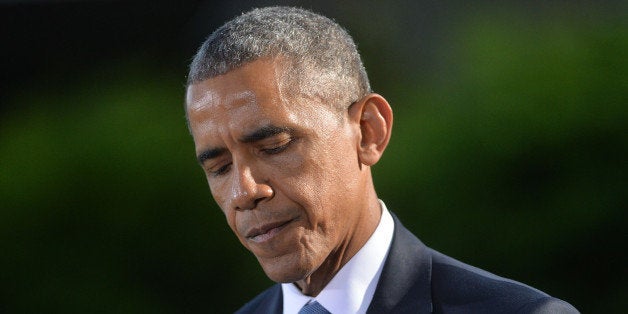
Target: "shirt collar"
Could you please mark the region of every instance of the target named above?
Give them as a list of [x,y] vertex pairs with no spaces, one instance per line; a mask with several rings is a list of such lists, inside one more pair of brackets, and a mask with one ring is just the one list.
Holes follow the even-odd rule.
[[283,300],[283,313],[289,314],[298,312],[305,304],[314,299],[332,313],[365,313],[372,299],[392,240],[394,228],[394,222],[384,203],[380,200],[382,215],[377,228],[365,244],[339,271],[316,298],[304,295],[300,291],[293,283],[282,284]]

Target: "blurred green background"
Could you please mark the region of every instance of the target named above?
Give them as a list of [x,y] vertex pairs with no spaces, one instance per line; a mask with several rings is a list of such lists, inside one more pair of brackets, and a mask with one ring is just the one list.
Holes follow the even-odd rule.
[[378,195],[425,244],[463,261],[531,285],[572,303],[583,312],[625,312],[628,308],[626,222],[628,170],[628,5],[622,1],[506,1],[498,5],[491,1],[226,1],[222,2],[10,1],[0,4],[1,59],[4,73],[0,82],[0,313],[230,313],[270,284],[254,258],[244,250],[231,233],[208,191],[184,122],[183,101],[186,66],[203,39],[224,21],[250,8],[274,3],[304,6],[331,17],[349,29],[359,45],[375,90],[389,99],[396,115],[391,145],[374,171]]

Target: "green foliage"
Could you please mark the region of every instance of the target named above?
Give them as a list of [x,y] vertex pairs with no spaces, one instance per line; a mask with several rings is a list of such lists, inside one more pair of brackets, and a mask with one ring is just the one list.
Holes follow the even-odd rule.
[[[459,30],[458,37],[441,55],[448,59],[447,68],[435,74],[432,83],[422,87],[398,105],[392,144],[376,174],[378,191],[417,233],[429,244],[465,261],[526,282],[570,301],[583,310],[620,310],[619,304],[610,300],[609,294],[626,290],[625,256],[621,249],[624,236],[626,202],[625,185],[627,176],[626,159],[628,148],[627,111],[628,95],[628,60],[624,57],[628,49],[628,32],[605,25],[574,25],[575,21],[548,20],[535,23],[509,17],[502,19],[484,16],[471,21]],[[586,304],[593,294],[601,301],[594,304]],[[599,288],[594,291],[578,288],[593,285]]]

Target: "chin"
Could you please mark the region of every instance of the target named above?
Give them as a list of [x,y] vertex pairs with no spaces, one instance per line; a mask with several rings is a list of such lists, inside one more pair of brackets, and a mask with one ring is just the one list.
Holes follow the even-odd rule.
[[303,279],[311,275],[314,271],[315,267],[311,266],[311,263],[298,262],[285,257],[284,258],[280,258],[262,261],[261,259],[258,259],[266,275],[273,281],[279,283],[292,283]]

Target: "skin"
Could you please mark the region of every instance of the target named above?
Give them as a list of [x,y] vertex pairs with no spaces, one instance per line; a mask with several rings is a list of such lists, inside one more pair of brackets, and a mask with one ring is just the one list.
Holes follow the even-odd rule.
[[204,170],[212,195],[225,215],[228,224],[243,245],[254,254],[269,278],[277,282],[294,282],[305,295],[316,296],[342,267],[367,241],[379,223],[381,211],[372,181],[370,167],[378,161],[389,140],[392,123],[392,112],[387,102],[379,95],[369,94],[342,112],[316,99],[288,96],[289,92],[282,90],[280,80],[281,64],[274,60],[263,59],[254,61],[227,73],[189,86],[186,97],[186,108],[199,162]]

